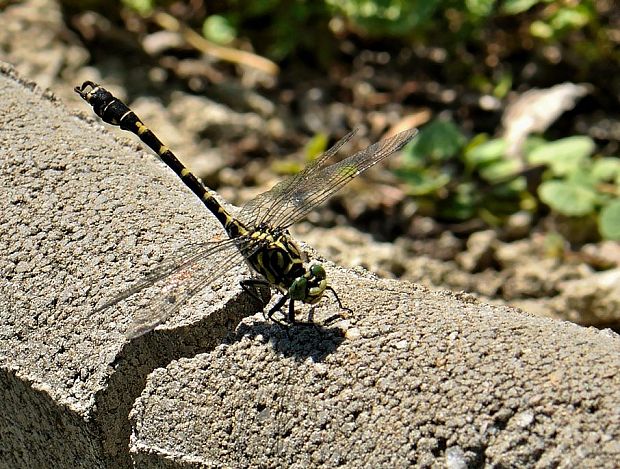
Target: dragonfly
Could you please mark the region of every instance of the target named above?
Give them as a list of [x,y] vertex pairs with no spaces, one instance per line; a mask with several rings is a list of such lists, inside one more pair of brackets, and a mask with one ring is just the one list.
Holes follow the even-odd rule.
[[417,135],[417,129],[411,128],[373,144],[342,160],[331,164],[328,163],[355,134],[357,130],[351,131],[298,173],[278,183],[270,190],[259,195],[245,204],[236,217],[217,200],[215,191],[206,187],[140,119],[129,107],[103,87],[91,81],[86,81],[80,86],[76,86],[75,90],[103,121],[137,135],[181,180],[200,200],[222,225],[227,235],[226,239],[188,246],[170,260],[164,261],[153,271],[132,287],[104,303],[97,311],[104,310],[155,285],[161,285],[161,289],[145,308],[136,313],[126,333],[129,338],[135,338],[149,332],[173,317],[183,305],[227,271],[245,262],[256,275],[241,282],[242,288],[258,300],[257,288],[264,287],[278,291],[281,295],[265,316],[275,321],[274,314],[282,309],[288,300],[288,314],[282,314],[288,324],[296,324],[295,302],[314,305],[320,301],[326,291],[333,293],[341,309],[345,309],[334,288],[329,285],[324,266],[317,262],[310,263],[288,231],[291,226],[361,173],[401,149]]

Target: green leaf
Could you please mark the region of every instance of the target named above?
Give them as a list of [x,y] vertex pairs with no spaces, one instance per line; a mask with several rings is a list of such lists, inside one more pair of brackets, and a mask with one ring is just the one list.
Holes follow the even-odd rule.
[[620,176],[620,159],[611,157],[604,158],[601,158],[594,161],[591,168],[591,176],[597,181],[616,181]]
[[492,12],[494,5],[495,7],[496,0],[466,0],[465,3],[468,11],[474,15],[482,17],[483,16],[488,16]]
[[538,20],[533,22],[530,26],[530,34],[535,37],[543,39],[548,39],[552,37],[554,32],[552,28],[546,23],[542,21]]
[[502,11],[507,14],[511,15],[515,15],[526,11],[536,4],[541,2],[539,0],[505,0],[503,3]]
[[590,20],[592,16],[587,7],[578,4],[576,7],[562,7],[557,10],[557,12],[551,20],[550,25],[554,30],[569,29],[579,29],[586,25]]
[[523,147],[523,154],[528,155],[537,148],[548,143],[545,139],[539,136],[535,135],[531,135],[526,138]]
[[445,219],[462,221],[471,219],[475,215],[476,211],[474,206],[466,201],[465,203],[458,199],[450,199],[440,205],[438,209],[438,216],[439,216]]
[[564,254],[567,241],[565,239],[562,235],[556,232],[550,232],[545,235],[543,242],[543,250],[546,257],[561,259]]
[[472,169],[493,162],[495,162],[502,159],[505,153],[507,146],[504,139],[493,139],[475,146],[467,148],[464,154],[464,161],[467,166]]
[[513,78],[512,73],[504,72],[500,77],[495,86],[492,93],[495,97],[500,98],[505,98],[511,90],[513,83]]
[[399,0],[325,0],[326,4],[338,11],[352,23],[371,35],[404,35],[411,34],[415,29],[431,20],[431,16],[442,4],[442,0],[425,0],[421,1]]
[[407,184],[407,195],[417,196],[434,194],[440,189],[450,182],[450,176],[444,173],[437,174],[433,171],[426,169],[417,170],[405,169],[398,169],[393,172]]
[[597,182],[592,176],[591,172],[589,168],[581,168],[569,174],[564,180],[568,183],[574,185],[580,185],[594,191],[596,186]]
[[407,149],[405,152],[405,161],[409,160],[412,162],[423,160],[443,161],[455,157],[464,145],[466,141],[465,137],[460,131],[456,125],[448,121],[436,120],[421,129],[419,135]]
[[305,145],[304,152],[308,161],[311,161],[315,159],[324,152],[327,148],[329,138],[327,134],[322,132],[319,132],[310,139]]
[[548,165],[554,175],[562,176],[577,170],[580,165],[592,154],[595,148],[595,144],[591,138],[584,136],[573,136],[551,142],[538,146],[531,151],[527,156],[528,161],[533,165],[542,164]]
[[540,199],[554,210],[566,216],[582,216],[593,212],[598,198],[596,192],[592,189],[586,186],[579,184],[572,184],[566,181],[556,180],[552,180],[541,183],[538,192]]
[[473,185],[469,184],[461,184],[452,195],[451,197],[438,203],[438,215],[445,218],[453,220],[466,220],[471,218],[475,215],[476,211],[477,194]]
[[615,200],[602,209],[599,216],[599,231],[604,238],[614,240],[620,240],[620,200]]
[[300,163],[295,161],[289,160],[283,160],[281,161],[276,161],[271,164],[271,170],[277,174],[282,175],[294,175],[298,173],[303,170],[304,166]]
[[504,160],[495,162],[480,169],[480,175],[486,180],[490,182],[499,182],[505,180],[519,172],[521,168],[521,163],[515,159],[510,160]]
[[[317,133],[307,142],[304,148],[304,153],[307,165],[309,163],[321,155],[326,149],[329,142],[329,138],[327,134],[323,133]],[[303,170],[304,166],[300,162],[293,160],[278,160],[272,164],[272,170],[278,174],[285,175],[291,175],[296,174]]]
[[122,3],[131,9],[145,16],[151,13],[154,8],[154,0],[122,0]]
[[237,35],[237,31],[229,20],[229,19],[221,15],[211,15],[204,21],[202,29],[203,36],[208,39],[219,44],[228,44],[234,40]]

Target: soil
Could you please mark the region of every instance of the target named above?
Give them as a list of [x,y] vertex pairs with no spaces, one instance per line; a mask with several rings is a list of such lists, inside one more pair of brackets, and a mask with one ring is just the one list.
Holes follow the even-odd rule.
[[[311,135],[322,133],[337,138],[353,127],[361,128],[350,151],[366,146],[388,132],[426,123],[444,105],[453,108],[477,101],[465,92],[456,96],[432,82],[413,82],[407,78],[408,71],[398,57],[386,64],[386,53],[357,48],[349,65],[334,68],[327,74],[298,67],[283,68],[277,78],[255,72],[250,67],[223,65],[211,60],[154,52],[172,48],[178,37],[153,33],[138,44],[132,36],[96,13],[66,14],[54,0],[30,0],[19,3],[5,2],[0,15],[0,60],[12,63],[22,76],[50,89],[72,109],[91,112],[72,89],[86,79],[100,83],[129,104],[208,185],[234,204],[244,203],[304,162],[299,153]],[[502,229],[493,229],[478,222],[458,226],[444,224],[422,215],[390,168],[396,165],[391,161],[351,184],[295,228],[293,233],[332,261],[351,267],[363,267],[380,276],[398,278],[440,289],[469,292],[490,302],[514,305],[534,314],[573,321],[588,326],[620,328],[620,246],[615,241],[556,246],[550,242],[548,227],[559,220],[534,220],[526,213],[516,213]],[[488,117],[490,133],[499,123],[501,113]],[[470,104],[470,115],[481,114],[483,110]]]

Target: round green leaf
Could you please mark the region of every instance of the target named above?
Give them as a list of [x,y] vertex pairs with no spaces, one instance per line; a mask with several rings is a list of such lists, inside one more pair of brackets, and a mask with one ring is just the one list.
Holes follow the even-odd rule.
[[202,31],[203,29],[203,35],[208,39],[219,44],[227,44],[234,40],[236,36],[236,30],[230,21],[225,17],[221,15],[211,15],[204,21]]
[[599,229],[602,236],[607,239],[616,240],[620,240],[620,200],[615,200],[602,209],[599,218]]
[[423,127],[420,131],[419,135],[407,148],[405,152],[405,158],[414,161],[424,160],[441,161],[455,157],[464,145],[466,139],[455,124],[449,121],[436,120]]
[[572,136],[538,146],[531,151],[527,158],[532,165],[545,164],[549,166],[555,175],[564,175],[574,171],[582,162],[592,154],[595,148],[595,144],[591,138],[583,136]]
[[505,140],[501,139],[493,139],[467,149],[464,154],[464,159],[467,165],[472,168],[502,159],[506,151],[507,146]]
[[591,188],[577,184],[571,184],[565,181],[552,180],[542,183],[538,190],[539,195],[542,201],[548,205],[554,210],[566,216],[584,216],[594,211],[597,199],[597,195]]
[[591,170],[592,177],[597,181],[615,181],[620,175],[620,158],[608,157],[606,158],[600,158],[593,162]]
[[519,172],[521,165],[519,161],[514,159],[512,160],[506,160],[493,163],[486,166],[480,170],[480,175],[486,180],[490,182],[500,182],[514,175]]

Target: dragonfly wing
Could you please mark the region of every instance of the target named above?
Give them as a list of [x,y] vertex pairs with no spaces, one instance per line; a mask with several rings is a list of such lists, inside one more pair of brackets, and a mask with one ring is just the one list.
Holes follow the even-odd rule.
[[159,263],[157,267],[151,271],[145,274],[143,279],[136,284],[120,293],[109,300],[99,307],[95,308],[93,312],[100,312],[152,286],[161,280],[167,277],[193,263],[199,258],[212,255],[222,250],[225,250],[235,246],[234,240],[227,239],[223,241],[215,241],[187,244],[172,257]]
[[358,152],[339,162],[304,175],[302,183],[289,186],[286,191],[280,194],[269,209],[269,225],[286,228],[295,223],[323,201],[340,189],[352,179],[387,157],[398,151],[413,139],[418,133],[417,129],[412,128],[380,141]]
[[158,291],[158,296],[145,307],[136,313],[126,333],[127,338],[136,338],[148,332],[173,317],[183,305],[233,266],[241,264],[244,259],[260,247],[255,240],[247,238],[236,238],[234,243],[226,243],[221,250],[219,245],[204,253],[199,257],[189,262],[165,277],[165,283]]
[[287,194],[293,193],[303,186],[307,180],[311,179],[312,175],[320,171],[335,154],[357,133],[358,129],[356,128],[337,141],[334,145],[305,167],[301,172],[282,181],[277,184],[270,190],[258,195],[258,196],[244,205],[239,216],[242,220],[250,226],[258,226],[269,221],[270,225],[275,227],[276,225],[270,222],[272,211],[282,203]]

